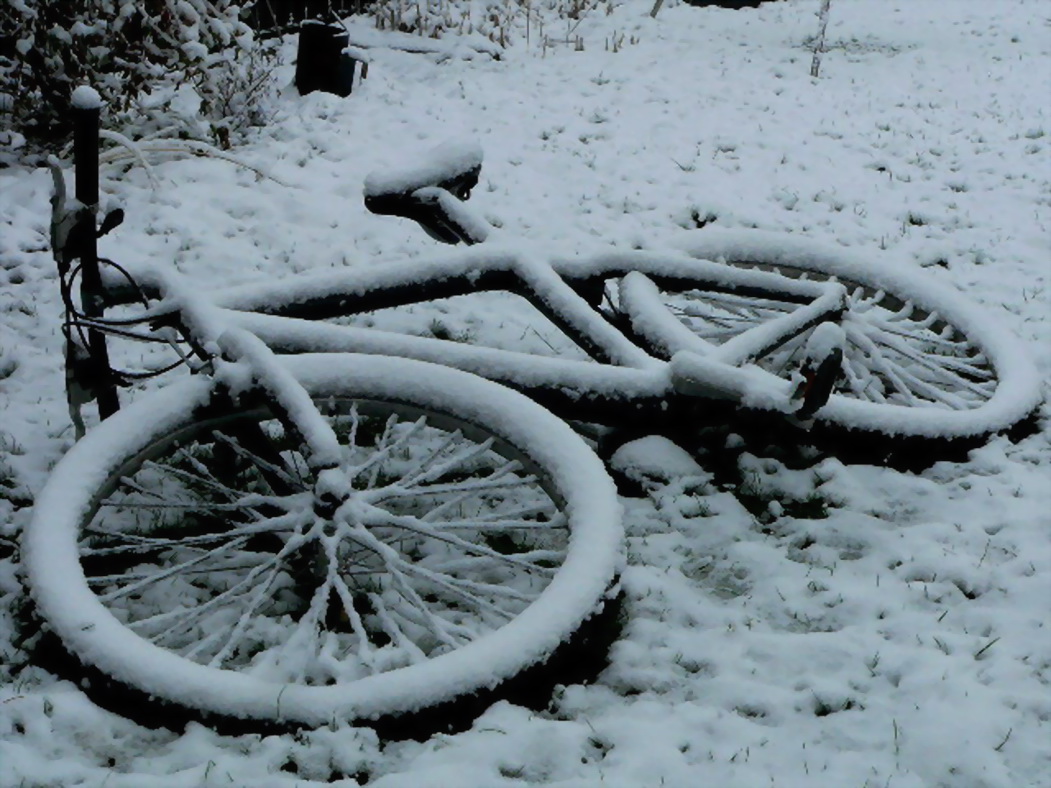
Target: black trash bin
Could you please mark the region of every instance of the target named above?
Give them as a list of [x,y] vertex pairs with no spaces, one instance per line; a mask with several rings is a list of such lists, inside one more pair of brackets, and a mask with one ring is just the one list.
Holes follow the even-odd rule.
[[352,93],[356,60],[343,53],[349,42],[349,34],[342,26],[329,24],[318,21],[304,21],[300,28],[295,79],[295,84],[301,96],[318,90],[344,97]]

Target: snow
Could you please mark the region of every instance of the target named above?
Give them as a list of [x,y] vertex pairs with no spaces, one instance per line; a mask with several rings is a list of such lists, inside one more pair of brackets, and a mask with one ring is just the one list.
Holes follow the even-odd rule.
[[[458,226],[466,231],[471,243],[483,243],[490,235],[492,228],[487,222],[470,209],[470,206],[445,189],[432,186],[424,186],[414,191],[413,196],[425,204],[436,204],[440,206],[444,214],[450,218]],[[453,166],[447,171],[453,175],[462,171]],[[414,178],[418,178],[425,173],[415,173]]]
[[[539,711],[498,703],[466,731],[417,742],[381,742],[368,727],[327,726],[295,735],[221,735],[197,725],[173,732],[148,730],[91,705],[77,686],[26,662],[17,615],[24,602],[15,544],[50,468],[73,443],[60,379],[60,303],[47,241],[49,175],[43,170],[0,168],[0,370],[0,463],[0,785],[196,788],[213,785],[294,786],[695,786],[1047,788],[1051,784],[1048,601],[1051,597],[1051,429],[1045,404],[1031,436],[1003,438],[917,474],[823,458],[800,465],[749,439],[714,437],[701,448],[685,426],[677,440],[706,471],[656,484],[644,498],[626,499],[625,629],[597,683],[567,687]],[[447,139],[479,139],[486,164],[470,204],[509,235],[528,237],[566,255],[608,244],[618,253],[676,245],[701,255],[758,245],[756,231],[799,237],[896,276],[919,271],[942,290],[977,302],[1004,327],[995,351],[1029,360],[1046,390],[1051,368],[1047,159],[1051,62],[1043,0],[834,0],[819,80],[808,76],[819,0],[782,0],[739,11],[668,4],[650,20],[651,0],[629,0],[580,21],[583,52],[564,42],[565,21],[550,20],[501,55],[464,62],[451,43],[435,60],[376,45],[369,79],[348,99],[282,96],[277,118],[237,154],[272,171],[287,187],[205,157],[156,164],[157,191],[142,169],[106,173],[102,187],[129,210],[126,224],[99,241],[101,253],[123,263],[157,259],[173,262],[203,290],[241,293],[308,270],[315,281],[347,271],[383,278],[388,261],[481,260],[495,250],[443,251],[406,221],[369,215],[360,198],[365,176]],[[486,343],[520,318],[519,306],[487,293],[468,301],[393,313],[390,326],[441,319]],[[496,361],[491,349],[452,341],[436,350],[481,365]],[[554,356],[535,363],[573,375],[585,363]],[[512,336],[526,352],[546,347],[522,326]],[[291,82],[293,42],[287,42],[280,78]],[[652,372],[625,368],[616,373],[650,385]],[[171,396],[193,396],[194,380],[171,389]],[[246,318],[241,325],[255,331],[266,318]],[[114,349],[134,362],[145,350]],[[626,34],[616,53],[605,42]]]
[[383,31],[376,29],[375,23],[370,20],[351,20],[347,26],[350,42],[356,47],[363,49],[393,49],[430,55],[440,62],[450,58],[470,59],[477,58],[500,58],[503,53],[500,47],[480,34],[470,34],[442,39],[432,39],[413,34],[387,30]]
[[738,402],[747,407],[763,410],[788,412],[791,387],[788,380],[780,379],[752,366],[733,367],[685,349],[675,354],[671,361],[671,372],[674,387],[677,391],[699,397]]
[[408,152],[407,156],[421,159],[417,165],[400,164],[391,170],[374,172],[365,179],[364,192],[366,196],[409,193],[425,187],[435,186],[481,165],[484,153],[477,142],[464,143],[458,140],[449,140],[420,156],[414,152]]
[[610,458],[610,466],[636,481],[655,479],[666,484],[683,477],[707,477],[708,475],[690,454],[667,438],[656,435],[650,435],[627,443],[618,448]]
[[93,88],[85,84],[74,89],[71,98],[72,105],[76,108],[86,110],[101,109],[102,105],[102,101],[98,92]]
[[647,337],[665,355],[672,355],[676,350],[689,349],[704,355],[713,351],[713,345],[692,331],[663,305],[659,289],[650,278],[635,269],[622,278],[619,285],[619,295],[621,307],[631,320],[633,330],[642,336]]
[[310,321],[281,319],[249,313],[239,313],[229,316],[232,322],[263,338],[266,342],[287,352],[352,352],[395,355],[443,364],[484,376],[518,388],[561,387],[617,397],[660,397],[670,390],[670,370],[664,366],[646,369],[599,365],[595,363],[471,345],[461,342],[398,334],[377,329],[329,325]]
[[313,468],[329,468],[338,465],[341,450],[338,439],[326,421],[321,417],[306,391],[279,361],[275,355],[260,339],[241,329],[226,329],[218,338],[219,348],[239,366],[243,364],[250,372],[256,384],[260,386],[271,395],[278,408],[287,413],[300,431],[304,441],[309,449],[308,461]]
[[826,293],[806,306],[800,308],[781,318],[767,322],[758,330],[737,336],[727,341],[711,354],[714,358],[731,363],[740,363],[760,355],[768,348],[775,345],[779,336],[789,336],[820,320],[832,318],[842,310],[845,300],[844,288],[832,285]]
[[[978,410],[938,411],[853,399],[834,394],[821,411],[821,417],[859,429],[893,434],[912,434],[933,436],[978,434],[1019,419],[1036,408],[1043,397],[1040,374],[1027,347],[1003,326],[997,315],[976,309],[973,302],[947,287],[938,287],[934,280],[888,260],[877,251],[842,250],[803,238],[793,238],[757,231],[713,229],[679,238],[677,245],[704,259],[742,260],[804,269],[815,268],[873,288],[909,296],[912,302],[942,316],[962,330],[998,370],[999,383],[995,392]],[[814,304],[763,326],[758,338],[782,322],[789,326],[802,314],[820,315],[820,298]],[[711,354],[713,358],[734,358],[739,338],[747,353],[753,340],[748,334],[730,340]],[[825,308],[832,309],[832,304],[826,301]],[[1041,289],[1039,298],[1046,298]]]
[[831,321],[827,321],[817,326],[808,338],[804,352],[805,359],[819,363],[838,350],[842,351],[846,343],[846,335],[841,326]]

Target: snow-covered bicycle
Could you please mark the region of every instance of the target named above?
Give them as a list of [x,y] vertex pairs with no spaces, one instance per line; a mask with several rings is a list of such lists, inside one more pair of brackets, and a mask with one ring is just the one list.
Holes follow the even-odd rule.
[[[470,145],[441,148],[423,166],[369,178],[365,198],[371,210],[413,218],[440,240],[473,245],[445,256],[223,290],[204,299],[170,270],[144,267],[102,278],[110,312],[76,305],[70,284],[81,267],[65,264],[70,346],[90,348],[98,333],[169,344],[198,374],[142,397],[90,431],[54,469],[25,536],[25,566],[35,608],[68,653],[106,685],[206,717],[298,725],[359,720],[398,732],[444,719],[450,708],[477,711],[499,696],[526,699],[544,682],[574,680],[582,660],[575,649],[601,650],[614,631],[622,524],[614,486],[599,459],[566,421],[617,425],[664,424],[683,430],[718,401],[757,418],[765,414],[814,431],[921,441],[979,441],[1024,419],[1040,402],[1037,378],[1018,343],[969,303],[916,275],[853,252],[755,232],[698,231],[675,250],[605,251],[562,259],[519,240],[502,240],[465,203],[481,169],[481,153]],[[580,349],[579,357],[549,356],[323,321],[486,290],[507,291],[526,297]],[[112,309],[133,294],[144,300],[136,315]],[[75,391],[111,384],[119,372],[93,376]]]

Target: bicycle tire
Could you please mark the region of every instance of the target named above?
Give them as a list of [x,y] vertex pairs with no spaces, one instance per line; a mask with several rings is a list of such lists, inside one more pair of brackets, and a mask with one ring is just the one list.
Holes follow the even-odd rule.
[[[79,663],[123,687],[202,718],[297,726],[398,719],[489,692],[542,665],[600,614],[617,593],[622,534],[616,490],[598,458],[569,426],[519,393],[469,374],[423,362],[374,356],[328,355],[284,359],[343,439],[342,476],[355,488],[335,518],[319,519],[310,503],[310,473],[295,450],[295,439],[260,405],[214,407],[215,381],[193,377],[143,398],[94,429],[59,462],[41,493],[23,544],[29,591],[38,615]],[[258,424],[276,458],[248,440]]]
[[[920,272],[892,266],[878,256],[772,232],[705,229],[674,245],[694,258],[738,267],[774,271],[794,279],[835,280],[847,287],[850,306],[842,322],[847,336],[844,364],[846,375],[816,417],[818,429],[876,434],[902,439],[972,440],[1010,429],[1034,414],[1042,399],[1039,377],[1022,344],[983,309]],[[636,338],[656,354],[669,357],[681,349],[704,354],[725,339],[762,324],[765,315],[777,316],[797,305],[779,306],[776,297],[726,297],[727,290],[706,286],[691,291],[681,286],[682,271],[676,271],[677,285],[662,288],[659,266],[647,265],[645,272],[660,289],[662,305],[679,318],[670,325],[662,319],[647,319],[622,305]],[[785,380],[809,335],[807,331],[769,355],[754,362],[762,369]],[[704,342],[692,341],[689,334],[703,338]]]

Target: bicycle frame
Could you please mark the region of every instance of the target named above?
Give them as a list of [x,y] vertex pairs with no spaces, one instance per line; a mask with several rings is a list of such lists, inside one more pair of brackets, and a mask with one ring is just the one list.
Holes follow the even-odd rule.
[[[277,353],[348,352],[398,356],[440,363],[489,378],[522,391],[565,418],[617,424],[649,418],[679,417],[696,399],[731,400],[756,409],[792,413],[792,385],[738,366],[821,322],[837,319],[844,308],[845,288],[837,284],[793,279],[765,271],[741,269],[672,252],[605,252],[585,258],[544,260],[521,249],[485,244],[425,261],[378,264],[373,271],[299,275],[274,284],[245,286],[221,291],[212,298],[227,323],[250,331]],[[704,286],[739,296],[773,292],[796,301],[800,308],[721,347],[698,345],[693,353],[677,353],[671,358],[656,357],[629,338],[624,318],[607,305],[606,283],[635,273],[667,285]],[[480,292],[505,291],[524,297],[587,354],[591,361],[577,361],[364,328],[326,324],[320,320]],[[156,296],[164,291],[161,271],[135,271],[136,282]],[[108,303],[124,303],[129,292],[111,277]],[[154,319],[171,309],[162,302],[151,313]],[[667,311],[657,304],[651,311],[657,320]]]
[[[501,249],[500,233],[466,204],[481,171],[482,151],[476,144],[435,148],[424,166],[369,176],[365,183],[365,203],[372,212],[412,217],[437,240],[482,246],[424,263],[393,263],[367,275],[350,273],[298,278],[275,287],[242,288],[218,295],[214,304],[227,310],[231,324],[247,328],[277,352],[363,352],[435,361],[496,380],[524,391],[566,417],[618,421],[617,411],[646,412],[652,417],[677,409],[680,396],[746,401],[763,409],[793,412],[791,385],[768,376],[763,395],[756,395],[756,378],[734,369],[817,324],[838,319],[846,307],[845,291],[840,285],[798,281],[766,271],[745,271],[675,253],[606,252],[584,259],[549,260],[521,242]],[[105,283],[94,254],[94,218],[97,207],[98,95],[86,88],[85,101],[74,102],[77,119],[77,183],[84,183],[84,209],[65,203],[63,177],[53,161],[52,242],[62,278],[67,311],[67,385],[71,415],[81,435],[80,404],[95,396],[103,419],[119,406],[114,385],[122,380],[110,366],[103,332],[114,325],[104,317],[104,308],[121,302],[120,284],[132,283],[140,296],[144,288],[168,297],[172,278],[164,271],[137,271],[127,282]],[[599,365],[461,346],[455,343],[292,322],[336,317],[485,290],[503,290],[523,296]],[[798,310],[717,348],[701,341],[690,342],[687,355],[666,347],[655,348],[666,358],[658,359],[626,334],[645,334],[611,307],[605,281],[615,277],[631,284],[619,296],[634,303],[647,322],[675,322],[648,290],[642,275],[664,284],[698,285],[740,296],[771,291],[800,305]],[[77,317],[71,296],[69,257],[80,257],[82,312]],[[84,251],[67,244],[63,228],[75,217],[91,243]],[[84,340],[89,380],[78,380],[74,363],[79,352],[70,332],[75,328]],[[202,343],[219,337],[217,323],[189,342],[200,357]],[[180,295],[178,309],[201,312]],[[803,407],[810,412],[822,403],[807,402]],[[160,317],[156,309],[143,317]]]
[[[680,236],[681,249],[609,250],[561,258],[542,246],[495,230],[464,203],[480,173],[481,151],[471,146],[447,149],[433,165],[366,180],[365,202],[374,212],[412,218],[439,241],[467,243],[471,248],[421,261],[376,262],[370,270],[300,275],[276,283],[229,288],[213,295],[228,324],[245,328],[279,353],[348,352],[398,356],[444,364],[510,385],[568,420],[658,429],[701,417],[706,410],[716,419],[735,409],[774,416],[764,422],[874,436],[952,441],[991,434],[1021,420],[1040,401],[1026,362],[1005,334],[979,326],[986,321],[968,305],[902,271],[884,270],[881,260],[796,238],[746,231],[710,229]],[[482,292],[505,291],[525,298],[588,357],[586,362],[469,345],[461,342],[322,323],[317,321]],[[731,330],[716,330],[710,343],[678,320],[662,291],[724,304],[730,310],[752,310]],[[103,275],[106,305],[125,303],[142,288],[156,296],[164,290],[153,272],[137,269],[134,281]],[[893,361],[888,365],[859,322],[878,303],[873,319]],[[113,326],[107,319],[78,316],[88,331]],[[173,310],[163,304],[146,313],[147,319]],[[923,357],[931,346],[942,354],[930,362]],[[838,380],[849,396],[831,397]],[[955,396],[954,387],[970,392],[971,400]],[[995,385],[1006,370],[1011,386]],[[689,303],[679,309],[692,320]],[[964,342],[952,338],[962,328]],[[845,362],[849,342],[853,361]]]

